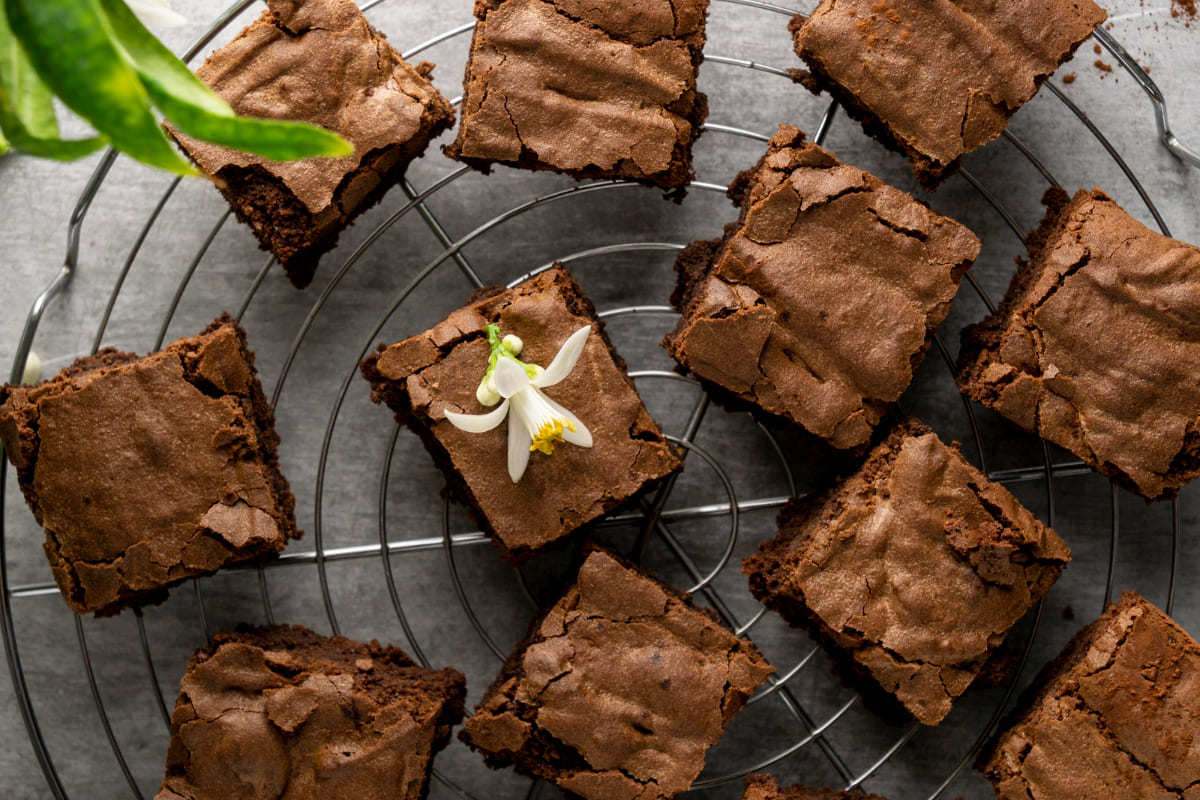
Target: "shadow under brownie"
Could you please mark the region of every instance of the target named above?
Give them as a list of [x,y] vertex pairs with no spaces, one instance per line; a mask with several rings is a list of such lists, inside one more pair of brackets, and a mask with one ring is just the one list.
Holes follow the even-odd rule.
[[[485,297],[458,310],[434,328],[390,346],[382,346],[362,363],[362,373],[373,386],[372,400],[389,405],[399,420],[417,433],[446,477],[452,494],[471,509],[477,521],[509,559],[521,559],[620,506],[646,487],[680,469],[682,463],[645,409],[622,360],[604,335],[604,324],[571,275],[559,264],[508,290],[485,290]],[[523,340],[522,359],[540,365],[548,365],[564,341],[584,325],[593,329],[574,370],[564,381],[546,390],[546,395],[576,414],[590,430],[595,444],[589,449],[560,443],[551,455],[533,452],[524,475],[514,484],[506,467],[507,427],[516,424],[513,418],[485,433],[466,433],[448,422],[445,411],[474,413],[486,410],[475,395],[489,360],[488,324]]]
[[696,76],[702,57],[708,0],[611,0],[600,4],[577,0],[478,0],[475,4],[476,24],[464,84],[462,120],[456,141],[445,149],[449,156],[486,171],[494,164],[561,172],[579,178],[628,178],[681,193],[692,177],[692,146],[707,115],[706,96],[696,91]]
[[992,783],[1000,800],[1103,798],[1171,799],[1195,797],[1200,775],[1200,645],[1164,613],[1136,593],[1127,592],[1096,621],[1079,632],[1056,660],[1047,666],[1019,704],[1016,716],[980,759],[980,767]]
[[455,111],[429,80],[434,65],[424,62],[414,67],[405,62],[380,33],[369,25],[352,0],[269,0],[263,15],[227,45],[211,55],[196,74],[241,115],[310,122],[340,134],[354,145],[355,153],[345,157],[276,162],[202,142],[172,130],[186,152],[214,181],[240,220],[251,227],[263,247],[274,254],[298,289],[310,284],[320,256],[335,245],[340,232],[402,178],[410,162],[424,152],[430,141],[453,124]]
[[992,482],[919,421],[900,423],[868,456],[860,469],[824,493],[791,502],[779,515],[779,536],[765,543],[742,563],[753,595],[793,624],[813,630],[855,674],[866,676],[925,725],[936,725],[946,717],[955,701],[981,673],[1012,626],[1049,590],[1069,561],[1069,549],[1055,532],[1041,523],[1004,488]]
[[111,614],[130,604],[161,600],[168,585],[233,564],[275,554],[299,534],[293,516],[294,498],[279,470],[273,413],[261,389],[243,331],[229,316],[222,316],[197,336],[181,339],[145,358],[109,348],[79,360],[56,376],[32,387],[6,385],[0,391],[0,435],[28,504],[46,532],[45,551],[64,600],[78,613]]
[[1020,426],[1074,453],[1092,468],[1150,499],[1170,497],[1200,474],[1200,340],[1195,332],[1200,324],[1200,249],[1147,229],[1100,190],[1078,191],[1072,200],[1060,189],[1051,189],[1044,198],[1049,209],[1039,228],[1028,236],[1029,258],[1020,265],[997,314],[964,331],[957,379],[962,392]]
[[374,799],[417,800],[426,797],[433,757],[448,743],[452,727],[462,719],[466,679],[453,669],[434,670],[418,667],[398,648],[356,642],[342,637],[322,637],[301,627],[273,626],[222,634],[190,659],[172,718],[172,737],[167,757],[166,774],[156,800],[257,800],[276,797],[291,800]]
[[779,127],[758,165],[740,174],[730,187],[730,197],[742,207],[739,221],[726,227],[724,239],[694,242],[677,257],[678,284],[671,301],[683,316],[663,345],[678,362],[705,381],[774,416],[799,425],[838,448],[854,448],[867,442],[879,421],[908,386],[928,346],[929,334],[946,318],[963,274],[979,253],[980,242],[966,227],[929,209],[915,199],[808,142],[800,130],[786,125]]
[[790,23],[796,52],[812,70],[808,88],[828,90],[870,134],[910,159],[919,181],[931,190],[957,169],[964,154],[1000,136],[1012,115],[1037,92],[1040,86],[1107,17],[1092,0],[1007,0],[1001,3],[958,2],[954,0],[823,0],[808,18],[798,15]]
[[664,800],[687,790],[703,769],[706,751],[720,739],[727,724],[772,671],[754,646],[721,626],[711,612],[697,609],[687,596],[670,589],[603,550],[593,549],[586,557],[573,587],[533,625],[527,639],[516,647],[460,736],[493,767],[513,766],[520,772],[552,782],[575,795],[594,800],[629,798]]

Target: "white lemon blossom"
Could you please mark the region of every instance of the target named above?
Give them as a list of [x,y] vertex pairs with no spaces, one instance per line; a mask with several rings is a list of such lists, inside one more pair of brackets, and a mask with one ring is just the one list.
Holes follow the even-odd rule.
[[559,383],[574,369],[592,328],[585,326],[574,332],[564,343],[547,368],[522,362],[517,357],[524,345],[519,338],[511,335],[500,338],[498,326],[488,325],[487,329],[492,350],[488,368],[475,395],[482,405],[499,405],[488,413],[476,415],[445,411],[446,419],[459,429],[472,433],[482,433],[492,430],[508,417],[508,472],[514,484],[522,478],[534,449],[550,455],[556,443],[563,441],[589,449],[594,442],[586,426],[571,412],[545,395],[541,390]]
[[125,0],[128,7],[147,27],[177,27],[186,24],[186,18],[174,11],[166,0]]

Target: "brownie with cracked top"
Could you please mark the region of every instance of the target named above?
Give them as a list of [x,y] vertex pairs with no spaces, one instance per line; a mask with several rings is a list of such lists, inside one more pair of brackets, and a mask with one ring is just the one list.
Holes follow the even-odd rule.
[[[372,399],[388,405],[422,440],[447,478],[451,492],[468,507],[505,556],[516,561],[567,535],[631,499],[636,493],[681,468],[681,461],[645,409],[622,360],[609,343],[594,307],[565,268],[559,264],[507,290],[483,290],[484,297],[452,313],[434,328],[390,346],[382,345],[362,363],[362,372],[373,387]],[[593,328],[574,370],[562,382],[546,390],[546,396],[571,410],[590,430],[595,444],[589,449],[561,443],[552,454],[533,453],[523,476],[514,484],[506,468],[508,421],[483,434],[463,432],[446,420],[445,411],[479,413],[488,411],[475,397],[489,360],[489,345],[486,327],[492,324],[524,341],[521,359],[545,367],[565,340],[584,325]]]
[[186,578],[210,573],[228,565],[278,553],[290,538],[299,538],[293,515],[294,499],[279,469],[273,411],[264,397],[242,329],[226,315],[196,336],[181,339],[145,358],[108,348],[80,359],[56,376],[32,387],[7,385],[0,389],[0,436],[30,508],[46,532],[45,551],[64,599],[76,613],[111,614],[130,604],[161,600],[167,587]]
[[221,634],[189,661],[173,716],[164,780],[155,800],[326,800],[419,800],[427,795],[432,759],[448,743],[452,727],[462,719],[466,679],[454,669],[435,670],[418,667],[399,648],[357,642],[338,636],[325,638],[301,627],[274,626]]
[[1048,214],[1028,239],[1029,260],[1021,263],[998,313],[964,331],[958,378],[961,391],[1025,429],[1070,450],[1096,470],[1150,499],[1172,496],[1200,473],[1200,386],[1195,379],[1200,366],[1200,313],[1200,248],[1147,229],[1098,189],[1077,192],[1072,200],[1060,189],[1047,192]]
[[241,115],[308,122],[335,131],[354,145],[354,153],[345,157],[276,162],[200,141],[172,130],[188,155],[215,182],[240,220],[252,227],[263,248],[273,252],[296,287],[303,288],[311,281],[320,256],[336,244],[339,233],[401,180],[410,162],[423,153],[430,141],[453,124],[455,111],[429,81],[433,64],[408,65],[361,13],[353,0],[269,0],[261,17],[208,59],[196,74]]
[[981,673],[1012,626],[1049,590],[1069,561],[1069,548],[1055,532],[1041,523],[1004,488],[992,482],[919,421],[908,420],[898,425],[870,454],[859,469],[826,492],[791,502],[779,515],[779,536],[765,543],[742,563],[754,595],[794,624],[806,626],[830,646],[854,672],[868,677],[925,725],[937,725],[950,711],[953,703]]
[[1047,666],[1018,706],[1017,716],[980,759],[980,767],[992,783],[1000,800],[1072,800],[1076,798],[1138,798],[1142,800],[1171,800],[1195,797],[1200,783],[1200,645],[1164,613],[1136,593],[1127,592],[1094,623],[1081,630],[1056,660]]
[[808,18],[798,15],[789,24],[796,51],[812,71],[803,82],[815,91],[826,89],[876,138],[909,158],[921,183],[932,189],[958,167],[964,154],[993,140],[1003,132],[1011,116],[1036,93],[1040,86],[1106,18],[1105,12],[1091,0],[1010,0],[1001,3],[964,0],[823,0]]
[[688,789],[702,770],[707,750],[721,738],[724,728],[772,671],[754,646],[718,624],[711,612],[697,609],[688,598],[596,548],[587,555],[574,585],[533,626],[527,639],[516,648],[459,736],[496,768],[513,765],[520,772],[554,783],[574,795],[590,800],[671,798]]
[[677,259],[678,284],[672,300],[683,316],[663,344],[680,364],[729,395],[804,428],[839,448],[854,448],[868,441],[875,426],[908,386],[928,346],[929,333],[945,319],[962,277],[979,252],[980,242],[966,227],[929,209],[915,199],[808,142],[800,130],[784,124],[771,139],[764,157],[732,183],[729,196],[742,207],[739,221],[726,227],[724,239],[692,243]]
[[740,800],[886,800],[878,796],[857,791],[843,791],[827,788],[811,788],[798,785],[782,788],[773,776],[759,773],[748,776],[745,782],[745,791]]
[[696,90],[696,76],[702,58],[708,0],[611,0],[605,4],[575,0],[475,0],[476,26],[464,83],[462,120],[456,141],[445,150],[449,156],[486,171],[494,164],[560,172],[579,178],[630,178],[680,193],[692,177],[692,146],[708,113],[705,96]]

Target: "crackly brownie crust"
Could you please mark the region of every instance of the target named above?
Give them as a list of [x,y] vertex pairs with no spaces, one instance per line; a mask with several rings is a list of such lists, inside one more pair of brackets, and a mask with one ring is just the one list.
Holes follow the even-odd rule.
[[[682,463],[645,409],[621,359],[608,340],[594,307],[565,268],[558,264],[509,290],[496,290],[454,313],[433,329],[390,346],[384,345],[362,362],[362,372],[373,387],[372,399],[390,406],[400,420],[418,434],[447,479],[451,492],[469,507],[505,557],[518,561],[620,506],[638,492],[679,469]],[[507,423],[483,435],[460,432],[444,418],[445,409],[477,414],[487,410],[474,397],[489,357],[485,328],[490,322],[523,339],[522,360],[546,366],[566,339],[580,327],[591,324],[593,333],[574,371],[563,382],[546,390],[546,394],[576,414],[590,429],[596,445],[587,449],[562,443],[551,456],[535,452],[521,481],[513,484],[506,469]]]
[[264,14],[226,46],[214,53],[196,73],[241,115],[307,121],[339,133],[356,146],[353,155],[277,163],[200,141],[172,131],[187,153],[215,182],[240,220],[252,228],[264,248],[276,255],[292,282],[301,289],[310,282],[320,256],[334,246],[340,232],[400,180],[410,162],[425,150],[430,141],[453,124],[455,111],[429,81],[433,64],[409,65],[365,19],[351,0],[270,0]]
[[490,767],[514,766],[520,772],[550,781],[575,795],[595,800],[617,797],[670,798],[687,789],[703,768],[705,754],[759,684],[772,672],[754,646],[723,628],[710,612],[697,609],[688,598],[618,560],[605,550],[591,549],[574,584],[532,628],[528,638],[515,649],[459,737],[483,754]]
[[464,85],[462,122],[456,141],[445,149],[446,154],[484,171],[496,163],[528,169],[557,171],[578,178],[627,178],[671,190],[678,198],[692,177],[691,148],[707,115],[706,96],[696,91],[696,75],[702,58],[708,0],[617,0],[602,5],[578,0],[475,0],[476,25]]
[[858,471],[825,493],[791,503],[779,514],[780,533],[742,563],[753,594],[794,624],[806,626],[828,644],[854,672],[869,677],[925,725],[938,724],[949,712],[955,699],[976,679],[1009,630],[1049,589],[1069,561],[1069,549],[1056,533],[1041,523],[1002,487],[990,481],[923,424],[911,419],[901,423],[872,451]]
[[979,766],[993,784],[1000,800],[1023,800],[1033,796],[1046,800],[1067,800],[1084,797],[1157,798],[1192,798],[1200,781],[1200,645],[1164,613],[1136,593],[1127,592],[1095,622],[1080,631],[1056,660],[1046,667],[1019,704],[1015,717],[981,758]]
[[267,796],[298,800],[339,797],[417,799],[426,797],[433,756],[448,743],[452,727],[462,719],[466,679],[454,669],[435,670],[418,667],[399,648],[318,635],[299,626],[271,626],[222,634],[190,659],[173,715],[165,776],[156,800],[256,800]]
[[293,517],[294,499],[279,469],[273,414],[259,383],[243,330],[225,314],[197,336],[181,339],[145,359],[109,348],[79,360],[58,375],[32,387],[7,385],[0,389],[0,435],[27,502],[46,533],[45,551],[64,599],[76,613],[112,614],[129,604],[160,600],[166,587],[192,576],[207,574],[229,564],[274,554],[299,535]]
[[841,449],[861,446],[908,385],[928,346],[929,335],[946,317],[962,276],[979,253],[979,240],[967,229],[860,169],[839,162],[792,126],[781,126],[756,166],[738,176],[729,192],[742,209],[739,221],[726,227],[724,239],[692,243],[677,259],[678,284],[671,301],[683,312],[679,324],[663,344],[677,361],[705,381],[767,413],[799,425]]
[[1150,499],[1172,496],[1200,473],[1200,389],[1194,376],[1200,368],[1200,314],[1191,298],[1200,285],[1200,248],[1155,233],[1134,219],[1099,189],[1068,196],[1059,189],[1046,193],[1047,215],[1028,239],[1029,260],[1021,263],[997,314],[964,331],[957,382],[964,393],[1022,427],[1072,451],[1096,470]]
[[931,189],[956,170],[964,154],[998,137],[1011,117],[1107,16],[1092,0],[1016,0],[1000,4],[964,3],[947,0],[823,0],[810,17],[795,16],[789,26],[797,53],[811,69],[810,79],[801,81],[814,90],[827,89],[872,136],[910,159],[920,183]]
[[782,788],[773,776],[759,773],[750,775],[745,779],[745,791],[740,800],[886,800],[879,796],[858,791],[843,791],[827,788],[811,788],[798,785]]

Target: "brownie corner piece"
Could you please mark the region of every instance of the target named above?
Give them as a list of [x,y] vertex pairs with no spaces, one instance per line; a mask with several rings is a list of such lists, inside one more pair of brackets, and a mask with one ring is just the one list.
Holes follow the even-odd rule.
[[748,776],[745,780],[745,789],[741,800],[886,800],[876,795],[869,794],[856,790],[844,791],[828,788],[810,788],[798,784],[788,787],[781,787],[777,779],[768,774],[756,773]]
[[707,115],[707,99],[695,86],[704,44],[708,0],[613,1],[599,4],[570,0],[481,0],[475,4],[476,24],[465,77],[461,122],[456,140],[444,150],[449,156],[484,171],[497,164],[537,170],[551,170],[579,178],[629,179],[657,186],[680,196],[692,178],[692,148]]
[[859,168],[844,164],[786,124],[777,131],[760,161],[733,181],[730,194],[742,206],[738,221],[726,227],[723,239],[692,243],[677,258],[678,285],[671,301],[682,311],[679,324],[663,343],[675,360],[707,383],[768,414],[804,428],[838,448],[851,449],[867,443],[877,425],[904,392],[928,346],[929,334],[945,319],[963,275],[979,253],[980,241],[971,231]]
[[937,725],[950,711],[954,702],[979,675],[1011,627],[1049,590],[1069,561],[1070,551],[1060,537],[1017,502],[1007,490],[987,478],[919,421],[903,421],[871,451],[859,469],[824,493],[793,501],[779,515],[779,534],[742,562],[754,595],[793,624],[811,629],[855,674],[864,675],[925,725]]
[[1107,16],[1092,0],[1016,0],[1000,4],[966,4],[942,0],[823,0],[808,18],[794,17],[790,26],[796,52],[812,70],[812,84],[827,89],[869,134],[910,159],[920,183],[932,189],[957,169],[963,155],[999,137],[1013,114],[1036,93],[1042,82],[1061,65]]
[[182,339],[145,358],[111,349],[80,359],[57,375],[34,386],[6,386],[0,389],[0,435],[28,504],[46,533],[45,551],[63,598],[76,613],[110,614],[128,605],[160,599],[168,586],[189,577],[211,573],[227,565],[274,554],[299,535],[293,515],[294,498],[279,468],[273,414],[261,388],[243,330],[225,315],[200,334]]
[[573,585],[532,627],[528,638],[515,649],[459,736],[496,768],[514,766],[519,772],[550,781],[573,795],[592,800],[622,797],[664,800],[687,790],[702,770],[707,750],[720,739],[726,726],[772,670],[752,644],[730,632],[683,596],[598,547],[589,551]]
[[299,626],[271,626],[221,634],[189,661],[173,716],[164,779],[155,800],[227,800],[231,798],[287,797],[302,800],[342,797],[383,797],[416,800],[426,797],[433,758],[449,741],[452,727],[462,720],[466,679],[454,669],[435,670],[418,667],[399,648],[318,635]]
[[201,170],[212,178],[240,220],[250,226],[262,246],[277,258],[293,284],[301,289],[310,283],[320,257],[334,246],[341,231],[400,180],[411,161],[422,154],[432,139],[454,124],[454,109],[429,81],[432,64],[409,65],[359,11],[353,0],[270,0],[262,16],[209,58],[196,74],[241,115],[307,122],[332,130],[351,142],[356,150],[350,156],[278,162],[202,142],[170,127],[171,133]]
[[[558,264],[507,290],[493,289],[483,297],[455,311],[433,328],[378,350],[362,362],[362,373],[372,386],[372,399],[389,406],[420,438],[446,477],[451,493],[467,506],[506,558],[519,561],[615,509],[657,481],[679,470],[683,463],[644,406],[620,356],[614,350],[592,303],[566,269]],[[522,343],[519,359],[530,365],[549,366],[563,344],[583,327],[591,327],[573,371],[545,390],[544,396],[578,418],[591,434],[591,447],[562,442],[532,453],[523,474],[515,481],[510,473],[508,454],[510,430],[525,419],[513,405],[505,419],[484,433],[468,433],[448,421],[447,412],[479,414],[495,410],[481,404],[476,395],[492,355],[488,327],[495,326],[499,336],[517,336]]]
[[1058,657],[1045,668],[1017,705],[1015,715],[981,756],[977,765],[993,785],[999,800],[1023,800],[1032,796],[1053,800],[1088,797],[1170,798],[1191,796],[1200,780],[1200,717],[1196,716],[1200,701],[1200,645],[1167,615],[1136,593],[1127,592],[1095,622],[1081,630]]
[[1200,474],[1200,389],[1194,378],[1200,367],[1200,349],[1194,333],[1200,314],[1189,294],[1200,279],[1200,248],[1148,229],[1098,189],[1078,191],[1070,200],[1062,191],[1047,193],[1047,215],[1029,238],[1029,258],[1021,263],[997,314],[964,331],[957,382],[964,393],[1017,425],[1073,452],[1091,467],[1151,500],[1171,496]]

